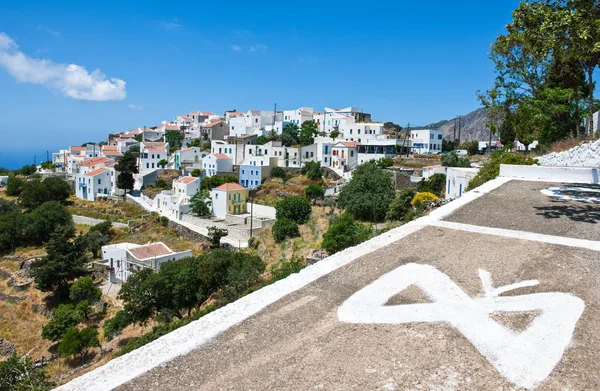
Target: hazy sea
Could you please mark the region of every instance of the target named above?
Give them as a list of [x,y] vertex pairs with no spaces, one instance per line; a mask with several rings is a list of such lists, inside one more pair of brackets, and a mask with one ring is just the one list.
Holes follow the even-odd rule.
[[[15,169],[27,164],[34,164],[34,158],[38,164],[42,161],[46,161],[46,151],[33,149],[20,149],[16,148],[11,150],[9,149],[0,148],[0,166],[9,169]],[[56,152],[60,149],[56,148],[48,151],[51,160],[52,152]]]

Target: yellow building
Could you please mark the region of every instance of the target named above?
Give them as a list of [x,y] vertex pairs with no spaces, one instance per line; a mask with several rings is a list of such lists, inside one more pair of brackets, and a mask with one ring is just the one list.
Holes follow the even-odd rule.
[[234,215],[247,213],[248,189],[236,183],[227,183],[215,188],[211,191],[212,209],[212,216],[220,218],[225,218],[227,214],[234,214]]

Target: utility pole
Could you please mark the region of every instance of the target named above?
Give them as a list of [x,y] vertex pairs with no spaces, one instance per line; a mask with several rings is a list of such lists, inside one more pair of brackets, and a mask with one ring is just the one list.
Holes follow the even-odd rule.
[[275,128],[276,117],[277,111],[277,105],[275,102],[274,109],[273,121],[272,125],[273,131]]
[[251,206],[251,212],[250,229],[250,237],[253,237],[253,198],[254,197],[250,198]]
[[453,140],[453,144],[455,151],[457,148],[456,141],[457,125],[457,121],[455,118],[454,125]]
[[457,147],[461,146],[460,145],[461,139],[461,116],[459,116],[458,119],[459,119],[458,126],[458,143]]
[[406,152],[406,156],[408,157],[410,153],[410,122],[409,122],[406,129],[405,143]]
[[49,157],[49,152],[47,149],[47,153],[45,154],[47,154],[47,158],[46,161],[48,162],[50,160]]

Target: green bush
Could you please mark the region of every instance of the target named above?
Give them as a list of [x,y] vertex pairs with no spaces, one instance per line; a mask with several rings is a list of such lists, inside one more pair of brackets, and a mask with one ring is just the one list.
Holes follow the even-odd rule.
[[412,189],[403,189],[397,193],[396,198],[391,202],[386,218],[389,220],[401,221],[414,209],[411,203],[416,194],[416,191]]
[[446,180],[446,175],[439,173],[433,175],[427,179],[422,179],[418,184],[418,192],[429,192],[434,194],[438,196],[442,196],[445,192]]
[[497,177],[499,174],[501,164],[522,165],[530,165],[537,164],[536,160],[526,156],[504,151],[496,151],[492,153],[492,159],[482,167],[474,178],[470,181],[466,191],[468,191],[480,186],[485,183]]
[[320,162],[317,162],[312,161],[305,163],[305,166],[301,169],[301,173],[305,175],[306,175],[309,180],[320,180],[322,177],[322,170]]
[[307,222],[312,211],[310,203],[305,197],[293,196],[280,201],[276,205],[276,218],[281,219],[286,218],[294,221],[298,224],[303,224]]
[[300,234],[298,224],[294,221],[290,219],[286,218],[278,218],[272,228],[273,239],[274,238],[276,242],[281,242],[288,238],[300,237]]
[[191,176],[194,177],[199,177],[201,173],[201,170],[197,168],[191,171]]
[[333,224],[328,229],[323,236],[322,248],[326,250],[330,255],[345,249],[359,244],[369,238],[370,232],[365,226],[358,222],[348,213],[344,213],[336,218]]
[[442,165],[446,167],[459,167],[466,168],[471,167],[471,163],[469,158],[465,157],[459,157],[455,151],[453,151],[449,154],[442,156],[441,161]]
[[391,158],[386,158],[385,157],[378,159],[375,163],[379,168],[384,169],[393,166],[394,162],[395,161]]
[[283,279],[289,276],[289,275],[297,273],[305,267],[305,260],[301,257],[292,257],[289,261],[282,259],[276,264],[271,266],[269,270],[271,276],[270,283]]
[[285,179],[286,175],[285,170],[282,168],[277,166],[273,168],[271,172],[271,177]]
[[372,221],[376,222],[384,220],[391,202],[395,196],[395,191],[391,176],[389,173],[379,168],[373,163],[367,163],[359,166],[353,172],[352,179],[342,189],[339,195],[338,206],[348,212],[356,219],[366,221]]
[[306,197],[312,200],[321,199],[325,196],[325,191],[322,186],[321,186],[317,184],[311,184],[305,188],[305,193]]
[[61,304],[53,311],[51,320],[42,328],[42,338],[55,342],[61,340],[67,330],[77,325],[81,318],[81,314],[77,311],[73,305],[69,304]]

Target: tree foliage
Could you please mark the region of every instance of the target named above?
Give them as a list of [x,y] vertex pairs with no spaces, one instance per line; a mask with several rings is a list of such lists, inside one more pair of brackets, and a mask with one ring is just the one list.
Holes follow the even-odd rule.
[[174,151],[180,149],[183,141],[184,137],[181,131],[173,130],[166,132],[164,137],[166,142],[169,144],[169,148]]
[[101,298],[102,294],[101,289],[94,285],[92,278],[88,276],[85,276],[78,279],[74,282],[70,288],[70,299],[76,301],[81,301],[85,300],[92,304],[99,302]]
[[395,191],[392,181],[391,175],[375,165],[374,163],[367,163],[357,167],[353,174],[352,179],[344,186],[340,192],[338,202],[338,206],[348,212],[356,219],[366,221],[383,221],[387,213],[389,206],[395,195]]
[[68,286],[71,281],[87,274],[86,264],[88,259],[85,253],[85,242],[82,236],[73,239],[75,233],[71,227],[60,227],[51,234],[50,239],[45,248],[47,255],[41,259],[36,261],[32,265],[32,274],[38,289],[45,292],[52,291],[58,291],[60,295],[62,289]]
[[16,177],[15,175],[11,173],[8,178],[8,180],[5,191],[6,195],[11,196],[19,196],[21,193],[25,184],[24,180]]
[[335,222],[330,226],[323,236],[322,248],[326,250],[330,255],[345,249],[359,244],[369,238],[371,232],[365,226],[358,222],[348,213],[344,213],[336,218]]
[[416,191],[412,189],[403,189],[397,193],[395,198],[390,204],[388,212],[386,216],[387,220],[401,221],[405,220],[406,216],[412,211],[412,200],[416,194]]
[[305,194],[307,198],[313,201],[319,199],[323,199],[325,194],[325,191],[322,186],[321,186],[317,184],[311,184],[305,188]]
[[281,139],[282,145],[286,147],[290,147],[294,145],[299,144],[299,128],[296,124],[288,123],[282,131]]
[[437,173],[426,179],[425,178],[420,181],[417,188],[419,192],[429,192],[434,194],[438,196],[442,196],[445,192],[446,182],[446,174]]
[[285,179],[286,177],[286,173],[284,169],[280,167],[276,166],[272,169],[271,173],[271,177]]
[[7,359],[0,362],[0,391],[50,391],[55,385],[53,382],[49,381],[48,376],[43,369],[35,369],[31,360],[27,355],[20,358],[14,353]]
[[298,141],[302,146],[310,145],[314,143],[314,137],[319,134],[318,127],[314,121],[306,121],[302,123],[298,137]]
[[294,221],[288,218],[281,218],[277,219],[272,228],[273,239],[277,242],[281,242],[289,238],[299,237],[300,235],[298,224]]
[[238,183],[238,178],[234,176],[229,175],[224,177],[215,175],[216,176],[206,177],[202,178],[201,183],[201,190],[205,190],[209,191],[216,187],[220,186],[226,183]]
[[139,172],[138,169],[137,159],[131,150],[126,151],[123,155],[117,162],[115,166],[115,170],[119,173],[117,177],[116,186],[120,189],[131,192],[133,190],[135,182],[133,174],[137,174]]
[[19,196],[20,202],[23,207],[30,209],[34,209],[48,201],[55,201],[64,203],[69,196],[70,192],[70,186],[63,180],[56,177],[49,177],[41,181],[38,179],[33,179],[24,183],[22,190]]
[[279,219],[287,218],[299,224],[303,224],[307,222],[312,211],[310,202],[304,197],[296,196],[292,196],[279,201],[276,205],[276,218]]
[[42,328],[42,338],[55,342],[60,341],[68,329],[77,325],[81,319],[81,315],[72,304],[61,304],[53,310],[51,320]]
[[538,163],[535,159],[525,156],[502,151],[495,151],[492,155],[491,160],[482,167],[474,178],[469,183],[467,190],[468,191],[473,189],[492,179],[496,178],[499,174],[501,164],[522,165],[532,165]]
[[219,228],[215,226],[213,226],[208,228],[208,238],[213,248],[219,248],[221,244],[221,238],[227,236],[229,232],[228,231],[227,229]]
[[203,190],[198,192],[191,198],[189,203],[191,211],[199,216],[209,216],[212,214],[210,206],[212,202],[207,191]]
[[100,343],[98,337],[98,330],[88,327],[81,330],[74,327],[67,330],[63,337],[58,349],[61,356],[65,356],[80,355],[82,365],[85,364],[86,357],[90,349],[94,347],[100,347]]
[[442,156],[441,161],[442,166],[449,167],[461,167],[466,168],[471,167],[471,163],[469,157],[459,157],[455,151],[452,151],[450,154]]

